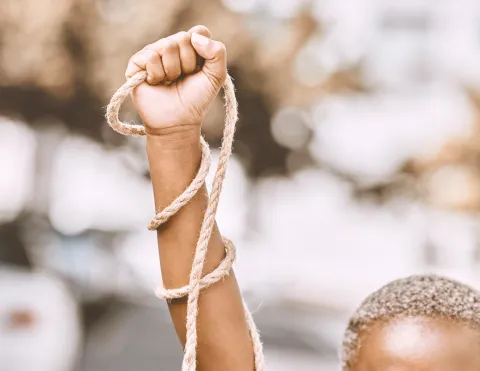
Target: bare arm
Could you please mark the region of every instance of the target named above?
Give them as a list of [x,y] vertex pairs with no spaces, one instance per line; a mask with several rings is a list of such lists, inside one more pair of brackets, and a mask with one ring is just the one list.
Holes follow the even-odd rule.
[[[189,185],[198,169],[201,155],[199,138],[201,123],[209,104],[216,96],[226,73],[226,57],[223,45],[217,42],[202,44],[191,43],[191,31],[210,37],[209,31],[205,27],[197,26],[188,33],[177,34],[153,44],[132,58],[126,73],[128,78],[140,69],[146,69],[149,75],[147,84],[140,85],[135,91],[134,100],[147,129],[147,150],[154,191],[156,210],[162,209],[173,201]],[[202,292],[199,303],[198,330],[198,361],[200,370],[219,371],[245,371],[254,369],[253,351],[245,319],[241,297],[234,273]],[[204,187],[190,202],[158,230],[158,241],[163,281],[166,288],[176,288],[187,285],[197,240],[208,199],[207,191]],[[204,275],[216,268],[225,255],[222,238],[216,225],[210,240],[204,271]],[[186,300],[175,300],[169,303],[170,314],[181,342],[185,345]],[[194,73],[199,61],[199,53],[206,61],[202,71]],[[169,86],[160,85],[166,81],[173,81]]]

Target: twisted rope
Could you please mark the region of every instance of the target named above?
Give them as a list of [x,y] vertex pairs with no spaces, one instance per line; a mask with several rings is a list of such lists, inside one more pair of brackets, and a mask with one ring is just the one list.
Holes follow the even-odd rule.
[[[228,162],[231,153],[235,127],[238,117],[237,102],[231,78],[228,74],[223,86],[226,112],[225,125],[218,164],[213,182],[212,189],[198,239],[188,285],[177,289],[168,290],[164,288],[156,289],[156,295],[161,298],[169,300],[188,296],[186,328],[187,332],[182,371],[196,371],[197,330],[198,303],[200,291],[219,281],[229,274],[235,258],[235,249],[233,244],[225,238],[223,239],[226,252],[226,256],[214,271],[202,278],[202,274],[209,241],[215,222],[215,218]],[[175,214],[192,199],[204,184],[211,162],[210,150],[207,143],[201,137],[202,155],[200,167],[194,179],[184,192],[173,201],[169,206],[157,213],[148,226],[149,230],[155,230]],[[144,126],[119,121],[119,111],[122,104],[134,88],[146,80],[147,75],[146,71],[141,71],[130,78],[113,96],[107,108],[106,117],[108,122],[112,129],[123,135],[131,135],[138,136],[146,134]],[[265,371],[265,366],[262,344],[252,316],[244,303],[245,316],[253,346],[256,371]]]
[[[215,270],[204,277],[200,281],[200,288],[203,289],[207,288],[227,276],[230,272],[236,257],[236,253],[234,245],[230,240],[223,238],[226,254],[225,258],[221,262],[219,266]],[[190,284],[177,289],[167,289],[160,287],[155,290],[155,295],[160,298],[168,300],[177,299],[185,297],[190,293],[191,289]]]

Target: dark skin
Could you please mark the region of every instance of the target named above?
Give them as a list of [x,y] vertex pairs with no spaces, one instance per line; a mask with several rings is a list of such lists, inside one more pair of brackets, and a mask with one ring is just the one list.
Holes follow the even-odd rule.
[[[201,125],[210,104],[215,98],[226,77],[227,57],[225,47],[222,43],[211,38],[211,33],[205,26],[199,25],[190,29],[153,42],[134,55],[130,60],[125,74],[127,79],[143,69],[148,73],[147,81],[136,88],[132,94],[133,100],[143,121],[147,135],[146,147],[150,168],[156,210],[162,210],[184,191],[192,181],[199,167],[201,157],[200,134]],[[252,345],[246,322],[241,294],[233,271],[229,276],[201,293],[197,323],[198,328],[197,371],[254,371],[254,361]],[[187,284],[199,233],[208,201],[208,195],[205,185],[193,199],[157,231],[163,285],[168,289],[181,287]],[[203,273],[207,274],[215,269],[226,255],[220,230],[215,226],[210,239]],[[168,302],[172,320],[183,347],[186,341],[186,300],[173,300]]]
[[357,359],[351,371],[480,371],[480,336],[478,331],[452,320],[420,317],[406,317],[385,322],[375,323],[367,330],[360,334],[360,347]]

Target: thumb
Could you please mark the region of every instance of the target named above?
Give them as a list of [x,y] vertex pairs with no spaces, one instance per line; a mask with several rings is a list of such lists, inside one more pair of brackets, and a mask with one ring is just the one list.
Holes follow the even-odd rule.
[[207,76],[216,86],[218,88],[222,85],[226,77],[226,64],[227,58],[225,45],[219,41],[215,41],[196,33],[193,33],[191,39],[192,45],[197,53],[203,58],[206,59],[202,70]]

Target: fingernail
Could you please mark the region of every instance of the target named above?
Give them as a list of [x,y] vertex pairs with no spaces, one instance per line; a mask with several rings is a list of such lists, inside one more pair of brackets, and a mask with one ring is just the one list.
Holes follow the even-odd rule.
[[204,46],[208,45],[210,43],[210,39],[206,37],[196,33],[193,33],[192,36],[192,40],[193,42],[198,44]]

